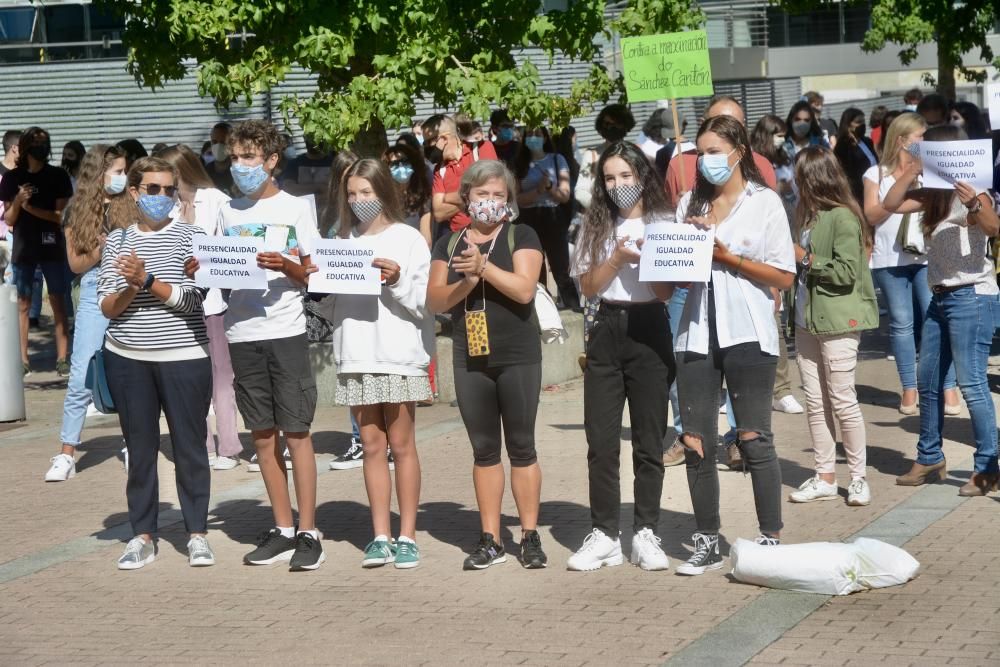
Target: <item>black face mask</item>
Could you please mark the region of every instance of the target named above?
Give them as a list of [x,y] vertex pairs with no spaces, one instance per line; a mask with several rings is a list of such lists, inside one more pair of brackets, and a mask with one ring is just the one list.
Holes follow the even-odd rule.
[[424,150],[425,156],[430,163],[434,165],[438,165],[442,163],[444,158],[442,150],[432,145],[425,144],[424,145]]
[[620,141],[628,134],[624,128],[616,126],[604,126],[600,133],[602,137],[611,142]]
[[62,167],[67,170],[75,170],[80,164],[80,159],[72,160],[64,159],[62,162]]
[[26,150],[27,154],[36,160],[44,162],[48,159],[50,152],[49,146],[41,145],[33,145]]
[[860,139],[864,137],[866,133],[866,129],[867,129],[865,124],[861,124],[854,129],[854,134],[856,138]]

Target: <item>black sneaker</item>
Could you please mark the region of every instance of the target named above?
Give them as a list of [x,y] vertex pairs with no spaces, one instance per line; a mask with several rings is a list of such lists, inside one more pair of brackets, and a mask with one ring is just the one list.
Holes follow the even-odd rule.
[[327,559],[319,539],[306,532],[299,532],[294,541],[294,553],[291,557],[289,571],[316,570]]
[[387,452],[387,458],[389,470],[394,471],[395,467],[393,455],[390,448]]
[[537,531],[533,530],[525,531],[520,544],[521,551],[519,560],[525,569],[538,569],[545,568],[547,564],[547,557],[542,549],[540,537]]
[[478,570],[485,569],[494,564],[502,563],[506,561],[506,555],[502,544],[497,543],[492,535],[488,533],[482,533],[478,544],[475,549],[465,560],[463,564],[463,570]]
[[344,453],[336,457],[330,461],[329,466],[330,470],[343,470],[357,468],[363,466],[363,448],[361,442],[352,439],[350,448]]
[[677,567],[676,572],[682,575],[700,575],[709,570],[720,569],[723,565],[723,560],[719,552],[718,534],[709,534],[695,533],[693,536],[695,551],[691,558]]
[[273,528],[258,535],[257,542],[257,548],[244,556],[244,563],[250,565],[269,565],[277,562],[291,559],[296,550],[296,540],[282,535],[280,529]]

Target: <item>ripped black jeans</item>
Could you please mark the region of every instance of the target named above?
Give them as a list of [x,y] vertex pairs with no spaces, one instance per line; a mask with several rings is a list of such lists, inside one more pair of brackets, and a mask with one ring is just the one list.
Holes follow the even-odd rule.
[[[750,472],[759,527],[762,533],[777,534],[781,529],[781,473],[771,430],[772,400],[778,357],[764,354],[756,342],[739,344],[725,348],[719,348],[716,336],[714,318],[710,318],[710,342],[707,356],[689,352],[676,354],[677,389],[684,433],[701,437],[704,457],[700,457],[689,448],[686,453],[687,476],[698,532],[713,534],[720,530],[719,497],[719,482],[716,461],[718,434],[718,398],[724,377],[727,385],[740,438],[739,445],[744,462]],[[758,437],[746,441],[743,433],[758,432]]]

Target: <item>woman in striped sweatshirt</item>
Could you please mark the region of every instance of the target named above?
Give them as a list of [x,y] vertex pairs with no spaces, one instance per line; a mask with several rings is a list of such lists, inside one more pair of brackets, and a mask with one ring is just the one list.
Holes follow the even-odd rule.
[[130,522],[134,533],[118,563],[119,569],[138,569],[155,560],[153,537],[157,529],[158,491],[159,416],[161,409],[167,420],[173,448],[178,494],[189,541],[189,564],[195,566],[214,565],[214,555],[205,538],[211,474],[205,450],[206,420],[212,393],[212,376],[202,304],[205,292],[185,276],[184,265],[191,252],[193,235],[201,232],[196,226],[170,220],[177,195],[177,172],[169,163],[155,157],[138,159],[128,173],[128,190],[141,212],[137,223],[109,235],[103,251],[97,292],[102,311],[110,321],[104,342],[104,357],[108,381],[128,450],[128,479],[126,492]]

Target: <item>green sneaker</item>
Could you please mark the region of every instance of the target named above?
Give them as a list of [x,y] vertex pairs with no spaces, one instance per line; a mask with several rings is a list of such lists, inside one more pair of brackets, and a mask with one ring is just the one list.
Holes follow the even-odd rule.
[[56,363],[56,371],[59,376],[64,378],[68,378],[70,374],[70,365],[66,359],[59,359]]
[[394,562],[396,555],[396,548],[388,539],[375,539],[366,546],[362,566],[366,568],[377,567]]
[[419,549],[415,543],[397,540],[396,543],[396,552],[394,566],[398,569],[408,569],[417,567],[420,563]]

